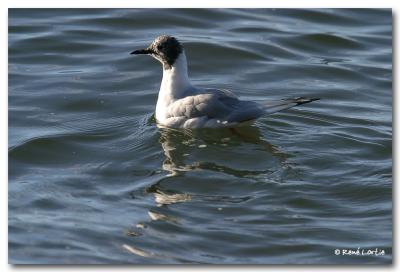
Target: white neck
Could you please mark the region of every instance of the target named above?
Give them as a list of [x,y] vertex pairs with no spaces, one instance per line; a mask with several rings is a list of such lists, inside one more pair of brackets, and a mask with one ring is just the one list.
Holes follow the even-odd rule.
[[160,95],[162,91],[164,96],[165,95],[171,96],[171,98],[177,99],[181,98],[181,96],[191,85],[188,75],[186,55],[183,51],[178,57],[170,69],[166,69],[166,67],[163,67],[163,76],[160,91]]
[[188,75],[187,62],[186,57],[183,51],[176,60],[170,69],[163,68],[163,76],[159,93],[158,98],[156,109],[156,118],[160,120],[164,114],[165,116],[165,109],[172,103],[181,98],[185,97],[185,91],[192,87]]

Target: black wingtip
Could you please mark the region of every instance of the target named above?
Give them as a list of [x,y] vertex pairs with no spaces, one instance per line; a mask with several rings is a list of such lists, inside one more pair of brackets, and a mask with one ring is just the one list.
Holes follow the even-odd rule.
[[309,102],[320,100],[320,98],[309,98],[309,100],[308,98]]
[[300,97],[296,97],[298,98],[290,99],[283,99],[292,103],[296,103],[296,105],[300,105],[312,102],[318,100],[320,100],[320,98],[312,98]]
[[309,103],[315,101],[320,100],[320,98],[306,98],[302,97],[298,99],[296,99],[297,106],[298,105],[300,105]]

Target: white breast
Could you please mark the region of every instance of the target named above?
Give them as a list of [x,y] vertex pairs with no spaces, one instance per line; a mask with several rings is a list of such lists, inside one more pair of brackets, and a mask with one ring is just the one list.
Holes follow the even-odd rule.
[[180,99],[186,96],[191,94],[191,90],[194,94],[195,90],[189,80],[187,69],[187,62],[186,57],[184,52],[182,52],[177,59],[170,70],[164,67],[163,72],[163,76],[158,97],[156,108],[156,112],[155,116],[159,124],[165,125],[166,120],[168,115],[168,108],[171,104]]

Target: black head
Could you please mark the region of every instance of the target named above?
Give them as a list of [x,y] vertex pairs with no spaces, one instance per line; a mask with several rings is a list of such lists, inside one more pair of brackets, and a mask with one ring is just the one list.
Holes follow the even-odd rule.
[[183,51],[183,47],[182,46],[177,39],[171,36],[163,35],[158,37],[152,42],[148,48],[137,50],[130,53],[133,54],[146,54],[150,55],[160,61],[163,65],[165,69],[171,69],[173,65],[178,57]]

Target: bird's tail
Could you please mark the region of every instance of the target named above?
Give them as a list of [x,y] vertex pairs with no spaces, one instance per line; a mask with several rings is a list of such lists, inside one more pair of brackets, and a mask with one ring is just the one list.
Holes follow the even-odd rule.
[[266,101],[262,103],[264,109],[266,114],[270,114],[287,109],[300,105],[312,102],[313,101],[319,100],[321,98],[313,98],[297,97],[299,98],[285,99],[274,101]]

